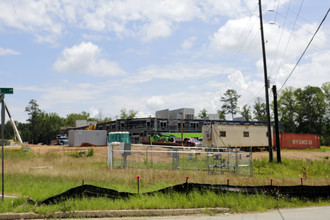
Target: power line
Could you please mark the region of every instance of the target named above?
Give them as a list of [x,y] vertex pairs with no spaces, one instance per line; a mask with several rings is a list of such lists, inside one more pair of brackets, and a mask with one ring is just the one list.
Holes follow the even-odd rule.
[[[312,26],[315,26],[313,27],[317,28],[317,25],[316,25],[311,21],[310,20],[305,18],[304,16],[300,15],[299,14],[299,19],[304,21]],[[299,13],[295,11],[290,8],[288,10],[292,13],[297,15]],[[323,30],[323,31],[326,35],[330,35],[330,34],[329,30]],[[277,14],[283,18],[285,17],[276,11],[273,12],[276,14]],[[284,9],[287,9],[287,7],[281,5],[280,7]],[[291,23],[293,23],[293,21],[289,20],[287,20]]]
[[289,7],[286,14],[282,30],[280,36],[277,47],[273,60],[272,67],[271,65],[270,73],[272,73],[273,67],[274,67],[277,56],[278,51],[281,44],[283,34],[285,27],[289,12],[289,9],[291,5],[291,0],[290,0],[289,5]]
[[277,78],[277,76],[278,74],[281,66],[283,62],[284,58],[285,55],[290,41],[292,36],[292,34],[294,30],[297,20],[301,10],[302,6],[304,2],[304,0],[301,3],[298,13],[296,17],[296,19],[294,25],[292,29],[288,40],[286,45],[285,50],[282,56],[282,58],[278,67],[275,77],[275,82]]
[[281,90],[284,86],[293,73],[300,61],[309,47],[315,36],[319,30],[326,18],[330,10],[330,8],[329,8],[326,14],[318,27],[308,44],[300,57],[292,70],[279,90],[280,92]]

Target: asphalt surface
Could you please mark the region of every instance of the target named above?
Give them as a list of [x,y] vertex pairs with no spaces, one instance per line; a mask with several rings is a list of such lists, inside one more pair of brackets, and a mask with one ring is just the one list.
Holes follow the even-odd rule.
[[[171,220],[187,220],[191,219],[198,220],[330,220],[330,206],[325,206],[321,207],[315,207],[299,208],[283,209],[279,209],[267,212],[261,213],[234,214],[228,214],[228,213],[220,215],[214,216],[205,216],[207,215],[199,216],[179,216],[157,217],[153,217],[131,218],[120,218],[121,220],[125,219],[126,220],[130,220],[135,219],[142,220],[146,219],[151,220],[160,220],[164,219]],[[112,218],[112,220],[117,219],[119,220],[119,218]]]
[[[278,209],[262,213],[258,213],[230,214],[228,208],[192,209],[166,209],[144,210],[115,210],[93,211],[78,211],[71,213],[65,213],[59,212],[49,215],[39,215],[31,212],[27,213],[6,213],[0,214],[0,219],[41,219],[50,218],[54,219],[63,218],[71,219],[73,218],[96,219],[96,218],[126,220],[137,219],[142,220],[146,219],[151,220],[160,220],[164,219],[171,220],[186,220],[190,219],[201,220],[258,220],[262,219],[273,220],[316,220],[330,220],[330,206],[323,206],[321,207],[293,208],[289,209]],[[218,213],[212,216],[206,214],[207,212]],[[138,217],[143,216],[145,217]]]

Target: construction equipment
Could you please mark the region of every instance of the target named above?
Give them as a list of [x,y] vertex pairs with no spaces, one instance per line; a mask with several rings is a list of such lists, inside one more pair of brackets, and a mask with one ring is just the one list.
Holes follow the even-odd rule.
[[5,104],[5,108],[6,110],[12,125],[14,132],[16,135],[19,142],[20,143],[22,144],[23,142],[16,126],[14,120],[13,120],[6,104],[4,103]]
[[152,140],[150,141],[157,142],[175,142],[176,138],[175,136],[167,134],[155,132],[153,137],[149,138]]
[[94,125],[88,125],[90,126],[86,127],[86,130],[96,130],[96,124],[92,124]]

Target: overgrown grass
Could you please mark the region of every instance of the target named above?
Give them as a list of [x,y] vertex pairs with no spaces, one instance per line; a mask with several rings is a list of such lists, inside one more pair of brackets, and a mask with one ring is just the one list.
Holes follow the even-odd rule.
[[[253,161],[254,176],[237,176],[227,173],[223,175],[210,175],[204,171],[161,170],[155,169],[118,169],[108,170],[105,159],[93,153],[94,157],[86,157],[74,158],[70,156],[70,152],[42,154],[19,150],[5,150],[5,193],[9,195],[16,195],[19,199],[6,199],[0,207],[0,212],[21,212],[32,211],[38,213],[52,213],[56,211],[64,211],[69,212],[74,210],[115,209],[171,208],[218,207],[229,207],[232,212],[263,211],[273,208],[309,206],[316,205],[330,205],[330,201],[311,201],[283,198],[277,199],[264,195],[222,194],[218,195],[212,192],[194,192],[187,195],[177,193],[164,195],[158,194],[151,196],[142,195],[126,199],[113,200],[105,198],[101,198],[70,200],[57,205],[43,206],[36,206],[25,204],[27,197],[35,201],[40,201],[82,184],[82,180],[87,184],[133,193],[137,193],[136,179],[137,175],[141,176],[140,183],[140,193],[149,192],[184,182],[186,176],[190,176],[189,182],[217,184],[225,184],[229,176],[231,185],[264,185],[269,184],[269,177],[275,178],[274,185],[299,185],[303,166],[308,172],[308,160],[296,160],[282,159],[282,164],[269,163],[267,158]],[[329,167],[329,161],[321,161],[313,160],[311,166],[311,179],[307,180],[306,184],[313,185],[329,185],[328,176],[330,172]],[[54,169],[30,169],[49,165]],[[206,163],[197,159],[191,163]]]
[[[303,176],[303,167],[306,171],[306,175],[309,175],[309,164],[308,159],[304,160],[298,160],[282,159],[281,165],[275,162],[269,163],[267,158],[263,158],[259,160],[253,160],[253,167],[254,175],[264,178],[266,177],[285,178],[295,177],[298,178]],[[328,178],[330,173],[330,163],[327,161],[312,160],[310,166],[310,173],[311,178]]]
[[300,149],[282,149],[282,151],[296,151],[311,152],[325,152],[330,151],[330,146],[321,146],[320,148],[316,148]]
[[128,199],[120,199],[114,200],[106,198],[90,198],[70,200],[54,205],[45,205],[37,206],[25,204],[25,199],[21,198],[12,200],[6,200],[0,208],[0,212],[24,212],[31,211],[42,214],[49,214],[57,211],[70,212],[77,210],[101,210],[138,209],[159,209],[182,208],[194,208],[217,207],[228,207],[233,212],[264,211],[275,208],[294,207],[313,206],[330,205],[329,201],[321,200],[312,202],[294,198],[281,198],[277,199],[262,195],[247,195],[240,193],[235,193],[217,194],[211,191],[201,192],[195,191],[188,194],[173,193],[171,194],[162,194],[158,193],[154,195],[142,195],[134,196]]

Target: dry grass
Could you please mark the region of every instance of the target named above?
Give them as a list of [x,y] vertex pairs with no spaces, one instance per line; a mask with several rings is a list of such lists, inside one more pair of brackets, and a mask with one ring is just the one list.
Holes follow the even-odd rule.
[[[229,207],[234,212],[259,211],[281,207],[289,207],[308,206],[329,204],[328,200],[315,202],[310,201],[277,199],[261,195],[224,194],[220,196],[211,192],[204,194],[194,192],[188,195],[176,194],[139,197],[134,197],[128,200],[111,200],[104,198],[99,198],[76,200],[70,200],[57,205],[36,207],[32,205],[23,205],[27,197],[36,201],[40,201],[79,185],[84,181],[84,183],[133,193],[137,193],[137,186],[136,175],[140,176],[140,192],[149,192],[173,185],[185,182],[187,175],[190,182],[213,184],[226,184],[229,177],[231,185],[268,185],[270,176],[269,171],[279,167],[276,163],[271,164],[261,159],[253,162],[259,166],[257,171],[264,174],[255,173],[253,177],[234,175],[229,173],[212,175],[204,171],[170,170],[144,169],[108,169],[106,162],[106,147],[94,147],[94,156],[76,158],[71,156],[74,152],[87,151],[91,148],[75,148],[56,146],[33,146],[32,152],[24,152],[18,148],[5,151],[6,194],[20,197],[11,201],[7,200],[0,208],[0,212],[26,212],[31,211],[39,213],[52,213],[56,211],[61,211],[107,209],[131,209],[154,208],[181,208],[204,207]],[[273,182],[274,185],[300,185],[299,171],[302,167],[297,167],[298,171],[286,170],[285,166],[292,166],[291,161],[287,160],[285,165],[281,166]],[[304,181],[304,184],[313,185],[330,185],[329,177],[319,175]],[[324,170],[329,169],[329,161],[319,167]],[[152,159],[157,161],[157,156]],[[320,165],[315,163],[315,168]],[[165,160],[160,157],[159,161]],[[143,156],[139,159],[143,161]]]
[[[141,176],[141,184],[142,190],[154,189],[161,186],[181,183],[185,181],[187,175],[190,177],[189,181],[192,182],[214,184],[226,184],[228,178],[230,178],[230,184],[235,185],[265,185],[269,184],[269,176],[262,177],[257,175],[252,177],[246,176],[239,176],[227,173],[220,175],[210,175],[204,171],[168,170],[142,169],[115,169],[111,170],[106,167],[106,147],[94,147],[94,157],[73,158],[69,155],[75,151],[88,151],[88,147],[73,148],[58,146],[33,146],[32,151],[36,156],[19,159],[14,157],[5,159],[6,173],[13,174],[17,174],[37,176],[62,177],[81,183],[81,181],[99,183],[105,186],[110,186],[115,185],[119,187],[126,185],[134,188],[136,184],[136,175]],[[283,178],[276,178],[273,182],[274,185],[296,185],[300,184],[300,178],[298,175],[294,176],[290,176],[283,173]],[[322,178],[312,178],[304,181],[305,184],[312,185],[329,185],[330,181],[328,177]],[[302,168],[296,167],[300,170]]]

